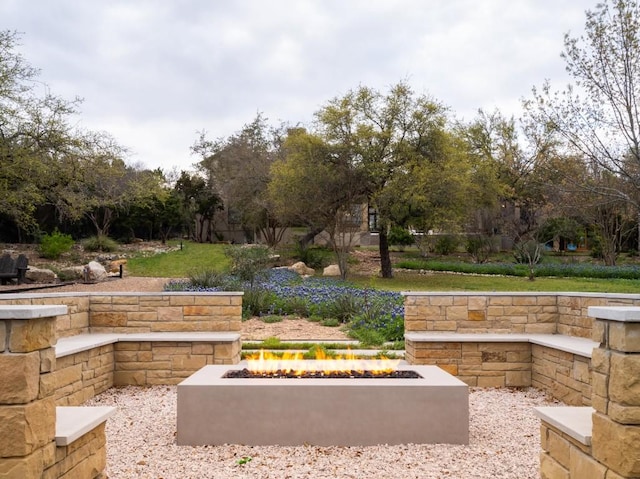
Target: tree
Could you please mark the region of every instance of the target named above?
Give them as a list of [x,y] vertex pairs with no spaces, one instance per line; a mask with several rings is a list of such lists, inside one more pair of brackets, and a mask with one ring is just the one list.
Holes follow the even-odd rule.
[[298,128],[290,129],[282,147],[282,158],[274,162],[271,168],[271,179],[268,189],[270,200],[280,223],[307,227],[313,236],[325,230],[328,234],[330,245],[336,254],[342,278],[346,278],[348,269],[348,256],[356,235],[361,231],[362,219],[362,207],[366,200],[366,180],[363,170],[354,165],[350,156],[344,154],[344,149],[330,145],[320,137]]
[[208,140],[203,132],[191,151],[201,156],[200,167],[207,178],[209,186],[222,197],[228,210],[239,216],[242,226],[249,235],[258,229],[269,246],[274,246],[280,242],[285,230],[275,217],[267,192],[271,165],[277,157],[281,139],[280,131],[269,127],[265,118],[259,113],[253,121],[245,126],[238,132],[228,138],[215,141]]
[[[640,9],[635,0],[604,0],[596,6],[595,10],[586,12],[585,35],[578,38],[565,34],[563,56],[567,70],[576,82],[560,92],[553,92],[547,81],[540,91],[534,89],[534,99],[524,102],[529,120],[557,137],[563,156],[579,159],[583,164],[583,168],[591,173],[589,181],[579,185],[587,192],[603,200],[602,205],[620,202],[627,204],[640,215]],[[612,184],[607,181],[598,181],[605,173],[623,180]]]
[[[215,193],[203,178],[197,174],[192,174],[182,171],[176,182],[174,189],[176,193],[180,198],[183,206],[183,214],[186,222],[189,226],[189,237],[199,242],[211,242],[215,233],[215,212],[223,208],[223,202],[219,195]],[[193,226],[197,221],[198,227],[194,229]]]
[[443,106],[425,96],[416,97],[408,85],[401,82],[394,86],[385,94],[366,87],[360,87],[330,101],[316,113],[320,133],[328,143],[348,156],[353,165],[365,172],[364,189],[370,205],[378,209],[380,227],[379,234],[379,246],[382,276],[386,278],[392,277],[392,271],[387,234],[392,222],[392,212],[388,200],[391,196],[385,194],[397,174],[402,172],[416,151],[423,151],[428,148],[429,133],[445,124],[445,110]]
[[67,101],[52,95],[47,91],[44,96],[37,96],[33,85],[40,85],[37,81],[38,71],[29,65],[22,56],[15,52],[19,37],[17,33],[9,31],[0,31],[0,211],[22,230],[32,232],[39,229],[34,217],[36,207],[46,201],[46,189],[58,181],[56,164],[76,143],[76,133],[68,123],[69,115],[75,114],[79,100]]

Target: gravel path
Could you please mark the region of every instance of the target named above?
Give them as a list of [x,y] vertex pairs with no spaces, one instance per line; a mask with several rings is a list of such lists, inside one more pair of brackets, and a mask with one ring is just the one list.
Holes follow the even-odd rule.
[[176,388],[169,386],[147,388],[129,387],[109,390],[93,399],[88,404],[117,406],[118,412],[107,422],[108,461],[107,472],[109,479],[126,478],[171,479],[311,478],[424,479],[535,479],[539,478],[540,423],[531,410],[533,406],[552,405],[539,390],[472,389],[470,396],[470,446],[434,445],[412,445],[360,447],[319,447],[311,446],[289,447],[255,447],[236,445],[195,447],[175,445],[176,403]]

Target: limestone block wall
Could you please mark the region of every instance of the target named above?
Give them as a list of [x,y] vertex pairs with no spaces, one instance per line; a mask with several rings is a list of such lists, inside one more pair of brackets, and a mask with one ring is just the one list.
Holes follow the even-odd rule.
[[405,331],[443,331],[465,333],[538,333],[544,334],[555,333],[558,313],[555,293],[522,294],[516,293],[492,293],[472,294],[462,293],[405,293]]
[[114,344],[109,344],[56,359],[56,369],[54,376],[56,387],[55,397],[57,406],[77,406],[112,387],[114,382]]
[[405,297],[405,331],[442,331],[464,333],[520,333],[561,334],[585,338],[590,338],[594,320],[588,316],[588,306],[640,306],[640,295],[634,294],[578,293],[479,293],[457,292],[406,292]]
[[0,478],[39,478],[49,468],[55,465],[57,458],[55,439],[55,382],[52,376],[56,366],[54,350],[56,315],[66,313],[66,308],[60,306],[25,309],[14,308],[10,311],[6,310],[0,312]]
[[548,347],[532,344],[532,367],[531,386],[545,391],[555,398],[573,406],[591,406],[591,381],[590,358]]
[[405,357],[410,364],[429,365],[436,365],[457,377],[472,387],[524,387],[531,386],[532,371],[531,344],[527,342],[415,342],[406,340],[405,345]]
[[240,341],[233,342],[119,342],[114,345],[114,353],[115,369],[113,375],[113,385],[117,386],[132,385],[139,385],[178,384],[205,365],[214,364],[235,364],[240,361],[241,347]]
[[592,357],[592,427],[590,444],[583,444],[567,436],[543,419],[541,429],[542,436],[541,473],[542,479],[628,479],[640,477],[640,307],[593,307],[587,312],[596,318],[592,338],[600,343],[599,348],[594,349]]
[[585,445],[547,422],[541,422],[541,447],[543,451],[540,456],[540,478],[545,479],[622,479],[622,477],[611,473],[606,476],[607,468],[592,458],[592,445]]
[[405,340],[405,357],[410,364],[427,365],[436,365],[457,377],[472,387],[526,387],[533,386],[570,405],[581,406],[591,405],[591,381],[590,358],[527,342],[430,342]]
[[49,293],[11,294],[0,295],[0,305],[65,305],[68,309],[67,313],[59,316],[56,320],[57,337],[67,337],[90,332],[163,332],[180,331],[184,332],[203,331],[240,331],[241,324],[242,293],[237,292],[211,293],[190,293],[167,292],[161,293]]
[[588,315],[588,308],[591,306],[640,306],[640,295],[622,294],[570,294],[560,294],[557,296],[558,318],[557,333],[562,334],[579,337],[590,338],[593,327],[594,319]]
[[106,466],[107,461],[106,446],[106,438],[105,429],[106,423],[103,422],[92,430],[67,446],[56,446],[56,461],[54,465],[45,470],[42,479],[98,478],[104,477],[102,473]]
[[89,332],[89,313],[90,295],[79,293],[73,295],[57,293],[46,293],[30,294],[8,294],[0,295],[0,305],[62,305],[67,306],[67,312],[56,317],[56,329],[58,337],[65,337]]
[[127,332],[184,332],[205,331],[209,332],[240,331],[241,327],[242,293],[227,292],[223,293],[129,293],[91,296],[90,304],[90,332],[114,333]]

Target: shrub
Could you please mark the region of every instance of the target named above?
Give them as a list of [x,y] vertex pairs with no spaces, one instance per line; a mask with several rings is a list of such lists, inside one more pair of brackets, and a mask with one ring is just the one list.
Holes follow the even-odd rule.
[[74,241],[70,235],[60,233],[56,228],[50,235],[46,234],[42,237],[39,249],[41,256],[48,259],[58,259],[61,255],[70,251],[74,243]]
[[242,290],[241,282],[235,277],[216,271],[208,269],[201,270],[197,270],[189,273],[188,280],[193,285],[205,289],[215,289],[219,291],[238,291]]
[[484,263],[488,260],[492,250],[491,240],[489,237],[482,235],[471,235],[467,237],[466,250],[470,255],[475,263]]
[[360,299],[349,294],[345,294],[340,296],[339,296],[327,304],[326,310],[326,314],[329,318],[333,318],[337,320],[341,323],[345,323],[361,311],[363,306],[362,302]]
[[241,280],[249,283],[249,288],[252,289],[256,280],[259,276],[263,275],[272,259],[272,256],[268,247],[256,245],[250,245],[246,246],[230,246],[225,249],[225,255],[231,259],[231,272]]
[[448,255],[454,253],[458,247],[459,241],[457,237],[453,235],[443,235],[439,236],[435,243],[434,250],[437,254],[442,255]]
[[267,315],[265,316],[261,316],[260,319],[263,322],[268,324],[281,322],[283,321],[283,317],[282,316],[274,315]]
[[312,247],[307,246],[303,246],[298,242],[296,246],[294,255],[296,259],[305,263],[309,267],[313,269],[319,269],[331,264],[334,254],[332,250],[328,248],[316,246]]
[[400,247],[412,245],[414,243],[414,239],[409,231],[401,227],[397,226],[392,226],[388,234],[388,243],[391,245],[400,246]]
[[379,346],[385,343],[385,339],[382,333],[373,329],[361,328],[350,330],[349,335],[353,338],[360,342],[364,346]]
[[336,327],[340,325],[342,323],[336,318],[327,318],[323,320],[322,319],[321,324],[322,326],[331,327]]
[[268,312],[275,299],[274,295],[265,289],[258,288],[254,288],[245,291],[243,297],[242,315],[245,320],[253,316],[258,316],[263,312]]
[[82,241],[83,248],[87,251],[94,252],[112,252],[117,251],[118,247],[118,243],[114,240],[105,235],[99,235],[87,238]]

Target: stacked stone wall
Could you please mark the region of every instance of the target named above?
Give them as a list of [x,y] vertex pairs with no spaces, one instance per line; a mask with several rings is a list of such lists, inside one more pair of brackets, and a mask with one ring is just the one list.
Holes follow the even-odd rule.
[[544,346],[532,344],[532,368],[531,385],[548,393],[553,397],[567,404],[575,406],[591,406],[591,381],[590,358]]
[[576,293],[486,293],[481,294],[461,292],[434,292],[432,293],[405,293],[405,330],[409,332],[427,331],[432,332],[479,333],[505,333],[558,334],[586,338],[590,338],[594,320],[588,316],[588,306],[640,306],[640,295],[634,294]]
[[596,318],[592,338],[600,344],[599,348],[594,349],[591,362],[592,374],[592,425],[590,441],[580,442],[565,434],[547,421],[543,420],[541,427],[541,478],[546,479],[630,479],[640,477],[640,308],[627,308],[621,309],[601,307],[595,308]]
[[228,331],[240,331],[241,325],[242,293],[170,293],[116,293],[107,295],[103,293],[53,293],[7,294],[0,296],[0,305],[66,305],[69,312],[56,318],[56,328],[58,337],[67,337],[91,332],[98,333],[186,332],[205,331],[209,332]]
[[197,294],[173,293],[175,294],[159,294],[95,295],[90,299],[90,332],[127,333],[160,332],[223,332],[241,331],[242,295],[237,293]]
[[591,306],[640,306],[640,298],[638,295],[594,294],[585,295],[577,294],[558,294],[558,320],[557,333],[566,335],[587,338],[591,337],[594,321],[588,314],[588,308]]
[[405,297],[405,331],[418,331],[470,333],[536,333],[547,334],[556,333],[557,314],[556,295],[548,293],[536,295],[524,294],[481,294],[475,295],[463,293],[407,293]]
[[62,305],[67,306],[67,313],[61,315],[56,318],[56,329],[58,337],[66,337],[85,333],[89,332],[89,312],[90,296],[84,294],[71,295],[56,293],[50,293],[48,294],[8,294],[0,295],[0,305]]
[[114,383],[114,345],[110,344],[58,358],[54,375],[56,384],[56,406],[77,406],[112,387]]
[[94,478],[105,477],[102,473],[106,466],[107,461],[106,448],[106,440],[105,427],[106,423],[102,423],[89,432],[67,446],[60,446],[56,447],[56,461],[54,465],[45,470],[42,479],[65,479]]
[[475,387],[524,387],[531,386],[532,369],[531,350],[531,344],[526,342],[423,342],[406,341],[405,357],[410,364],[427,365],[436,365],[456,376],[470,386]]
[[232,342],[119,342],[114,345],[114,353],[115,369],[112,383],[116,386],[133,385],[142,386],[164,384],[178,384],[204,366],[212,364],[237,364],[240,360],[241,346],[239,341]]
[[0,321],[0,478],[39,478],[46,469],[53,466],[56,461],[55,428],[55,382],[53,378],[55,367],[55,355],[53,347],[55,340],[55,317],[39,317],[26,320],[8,319]]

